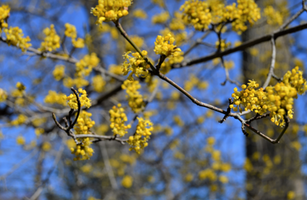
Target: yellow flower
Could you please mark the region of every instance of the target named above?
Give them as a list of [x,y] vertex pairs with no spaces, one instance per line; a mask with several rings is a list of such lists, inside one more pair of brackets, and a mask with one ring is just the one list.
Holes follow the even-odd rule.
[[29,43],[31,40],[28,36],[25,38],[23,38],[24,34],[23,34],[22,30],[17,27],[11,27],[8,29],[5,28],[4,31],[6,35],[6,42],[8,45],[12,45],[21,48],[22,51],[26,51],[26,49],[33,45]]
[[126,188],[130,188],[131,187],[133,183],[133,179],[130,175],[126,175],[122,180],[122,186]]
[[20,145],[24,145],[25,143],[25,138],[22,136],[18,136],[16,139],[17,144]]
[[38,49],[41,51],[50,51],[50,52],[58,49],[59,47],[60,49],[60,39],[59,35],[57,35],[56,31],[53,24],[49,26],[51,27],[49,28],[45,28],[43,31],[46,37],[45,37],[43,42],[41,43],[41,47]]
[[165,37],[158,35],[155,42],[155,46],[154,51],[156,54],[165,55],[166,57],[171,55],[175,57],[181,56],[181,49],[177,47],[177,46],[173,44],[175,40],[175,38],[170,34],[166,35]]
[[99,0],[98,3],[98,5],[94,8],[92,8],[91,12],[95,17],[96,15],[97,19],[96,24],[101,24],[102,22],[115,21],[124,16],[128,15],[128,8],[131,4],[132,3],[131,0]]
[[125,125],[125,121],[126,123],[128,120],[126,115],[124,111],[124,108],[121,107],[121,104],[118,104],[117,107],[115,106],[109,111],[111,124],[110,123],[110,128],[111,128],[114,135],[118,135],[121,137],[128,133],[127,129],[131,128],[131,126],[129,125]]

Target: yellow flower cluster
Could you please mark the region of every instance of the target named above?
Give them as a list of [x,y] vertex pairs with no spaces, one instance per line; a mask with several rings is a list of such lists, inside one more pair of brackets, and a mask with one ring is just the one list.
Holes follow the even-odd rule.
[[75,148],[72,147],[70,150],[72,151],[70,152],[76,156],[74,159],[75,160],[88,160],[93,155],[94,151],[90,146],[92,142],[91,142],[89,138],[84,138],[83,140],[82,138],[82,143],[77,145],[77,147]]
[[43,32],[45,35],[44,41],[41,43],[41,47],[38,49],[41,51],[50,51],[50,52],[59,48],[60,48],[60,39],[59,35],[57,35],[56,31],[53,24],[51,24],[49,29],[48,27],[43,30]]
[[246,30],[246,22],[248,22],[252,25],[258,20],[260,19],[260,10],[254,0],[237,0],[237,7],[235,2],[230,5],[226,5],[221,1],[207,1],[205,2],[197,0],[188,0],[181,6],[180,10],[183,11],[183,19],[185,23],[192,24],[196,30],[206,30],[211,23],[218,24],[222,22],[232,22],[232,29],[240,34],[241,32]]
[[44,100],[45,103],[53,104],[57,104],[65,106],[67,105],[67,99],[66,95],[62,93],[58,93],[54,91],[52,91],[50,90],[46,96]]
[[21,48],[22,51],[26,51],[26,49],[33,45],[27,42],[30,42],[31,40],[28,36],[25,38],[23,38],[24,34],[23,34],[22,30],[17,27],[11,27],[8,29],[5,28],[4,31],[6,35],[6,41],[8,45],[12,45]]
[[260,85],[254,81],[249,81],[248,85],[242,85],[242,91],[238,91],[235,87],[232,96],[234,99],[234,104],[231,105],[231,108],[235,111],[239,110],[242,111],[241,105],[246,110],[250,110],[261,115],[267,112],[270,112],[271,121],[279,126],[284,126],[285,124],[284,116],[288,116],[291,120],[293,117],[293,104],[294,98],[297,98],[297,94],[303,94],[307,89],[307,85],[306,81],[303,77],[301,72],[297,66],[292,71],[288,71],[284,76],[282,82],[278,83],[274,86],[269,86],[264,90],[261,88],[257,89]]
[[244,24],[247,22],[248,22],[252,25],[261,18],[260,11],[260,9],[254,1],[255,0],[237,0],[238,6],[237,5],[237,10],[238,16],[234,22],[232,22],[232,29],[237,32],[240,33],[246,30],[247,28],[248,27]]
[[174,57],[178,57],[182,55],[182,53],[180,48],[177,48],[177,46],[173,44],[175,40],[175,38],[170,34],[164,37],[159,35],[158,35],[156,39],[155,44],[154,52],[159,55],[165,55],[166,57],[170,56]]
[[180,7],[180,11],[183,11],[183,19],[185,23],[192,24],[196,30],[200,30],[207,29],[211,22],[211,20],[212,16],[211,16],[209,4],[206,2],[195,0],[188,0],[190,1],[185,1],[185,3]]
[[166,23],[169,19],[170,17],[168,12],[166,11],[167,12],[163,12],[157,15],[154,15],[152,18],[152,23],[155,24],[162,24]]
[[151,131],[153,131],[153,125],[149,120],[145,120],[142,118],[137,118],[139,122],[136,128],[136,131],[134,135],[129,137],[127,143],[131,146],[129,150],[133,150],[137,153],[140,154],[142,149],[143,149],[148,145],[147,141],[150,139]]
[[0,8],[0,34],[2,29],[2,28],[6,28],[8,27],[8,23],[7,25],[6,21],[10,15],[10,7],[7,5],[2,5]]
[[4,91],[1,87],[0,90],[0,102],[2,102],[6,100],[7,99],[7,95],[6,91]]
[[65,73],[65,66],[63,65],[57,65],[54,70],[53,73],[53,77],[54,75],[55,80],[59,81],[60,80],[64,77]]
[[81,111],[76,124],[74,127],[74,129],[76,132],[76,134],[89,134],[90,132],[90,130],[89,129],[93,127],[95,125],[95,121],[91,120],[91,118],[89,118],[93,115],[90,113],[85,111]]
[[267,19],[267,23],[270,25],[282,25],[283,21],[283,16],[280,12],[275,10],[272,6],[268,6],[264,8],[264,15]]
[[97,75],[93,77],[92,80],[92,85],[95,91],[98,92],[102,92],[106,83],[104,79],[103,79],[101,75]]
[[13,126],[17,126],[25,123],[28,118],[26,118],[28,117],[22,114],[20,114],[16,119],[11,121],[10,124]]
[[[129,51],[123,55],[125,62],[123,63],[122,70],[124,75],[127,75],[131,70],[131,72],[128,77],[129,80],[133,80],[133,74],[137,77],[141,77],[145,78],[149,73],[148,70],[150,67],[146,62],[144,59],[138,52],[132,53]],[[143,50],[142,53],[143,57],[147,55],[147,51]],[[132,57],[128,55],[131,53]]]
[[133,112],[137,113],[143,110],[144,106],[144,103],[142,95],[140,94],[138,90],[141,88],[139,81],[135,80],[129,81],[131,80],[125,80],[121,87],[126,90],[128,101],[128,103]]
[[68,23],[66,23],[65,26],[65,31],[64,33],[66,37],[71,37],[69,38],[75,39],[77,36],[77,32],[75,26]]
[[133,178],[129,175],[125,175],[127,176],[124,176],[121,183],[123,187],[128,188],[130,188],[131,187],[133,183]]
[[220,46],[220,50],[223,51],[231,45],[231,43],[229,42],[225,43],[227,42],[223,39],[220,41],[222,42],[218,41],[215,43],[217,50]]
[[[75,48],[83,48],[84,46],[84,39],[81,38],[77,38],[77,31],[76,30],[75,26],[68,23],[66,23],[65,26],[65,36],[70,37],[72,39],[72,43]],[[76,37],[77,39],[76,41]]]
[[[88,108],[92,105],[91,104],[90,100],[87,96],[87,92],[81,88],[79,88],[78,91],[79,94],[77,95],[81,94],[81,96],[79,98],[81,105],[81,107],[84,106]],[[68,106],[69,104],[70,108],[75,110],[78,109],[77,98],[74,93],[73,95],[73,93],[68,96],[67,96],[66,100],[68,101]]]
[[91,53],[90,55],[86,55],[77,63],[76,64],[76,76],[78,77],[82,77],[82,75],[88,76],[91,73],[92,69],[93,68],[97,66],[100,61],[100,60],[95,53]]
[[92,8],[91,12],[95,17],[96,15],[97,19],[96,24],[101,24],[102,22],[115,21],[124,16],[128,15],[128,8],[131,4],[132,3],[131,0],[99,0],[98,3],[98,5],[94,8]]
[[116,105],[118,106],[113,106],[113,108],[109,111],[111,124],[110,123],[110,128],[112,128],[112,131],[114,135],[118,135],[121,137],[128,133],[127,129],[128,129],[132,128],[130,124],[126,125],[125,124],[128,120],[123,107],[122,109],[121,104]]

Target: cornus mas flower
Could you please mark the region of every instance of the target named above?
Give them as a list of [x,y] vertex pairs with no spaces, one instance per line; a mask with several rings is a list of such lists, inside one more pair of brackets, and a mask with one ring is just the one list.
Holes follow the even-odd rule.
[[24,34],[23,34],[22,30],[17,27],[11,27],[8,29],[5,28],[4,31],[6,35],[7,44],[10,45],[12,45],[21,48],[22,51],[26,51],[26,49],[33,45],[27,42],[30,42],[31,40],[28,35],[26,38],[23,38]]
[[180,9],[183,14],[183,20],[185,23],[193,25],[196,30],[207,30],[210,24],[219,24],[223,22],[231,22],[232,28],[235,31],[240,34],[247,29],[246,23],[253,24],[260,19],[260,10],[254,0],[237,0],[237,4],[225,5],[222,1],[206,1],[192,0],[188,0],[182,5]]
[[74,154],[76,157],[75,156],[74,160],[88,160],[93,155],[94,151],[90,146],[92,142],[91,142],[89,138],[84,138],[83,140],[82,138],[82,143],[77,145],[76,148],[72,148],[70,149],[72,154]]
[[72,39],[72,43],[75,48],[83,48],[84,46],[84,39],[80,38],[77,38],[77,32],[75,26],[68,23],[66,23],[65,26],[65,35],[66,37],[70,37]]
[[125,122],[128,121],[127,117],[124,111],[124,108],[121,107],[121,104],[116,105],[118,106],[113,106],[113,108],[109,111],[111,124],[110,123],[110,128],[112,128],[112,131],[114,135],[118,135],[121,137],[128,133],[127,129],[131,128],[130,123],[129,125],[125,125]]
[[207,29],[211,22],[211,18],[212,18],[209,7],[209,5],[207,2],[197,1],[199,0],[193,1],[195,0],[191,1],[192,0],[188,1],[184,1],[186,2],[181,6],[180,11],[183,11],[183,19],[185,23],[192,24],[196,30],[200,30]]
[[128,15],[128,7],[131,5],[132,1],[130,0],[99,0],[98,3],[98,5],[94,8],[92,8],[91,12],[95,17],[96,15],[97,19],[96,24],[101,24],[102,22],[115,21],[124,16]]
[[128,101],[130,108],[136,113],[140,112],[144,107],[144,103],[142,95],[140,94],[138,90],[141,88],[140,82],[136,80],[130,81],[131,80],[127,80],[122,84],[121,88],[126,90]]
[[258,88],[259,84],[254,81],[250,80],[247,85],[241,85],[242,91],[238,91],[235,87],[232,96],[234,99],[234,103],[230,107],[235,111],[239,110],[242,111],[242,107],[246,110],[250,110],[261,115],[269,111],[272,122],[279,126],[285,126],[285,116],[288,116],[291,120],[293,117],[293,108],[294,98],[297,98],[297,94],[301,94],[305,93],[307,89],[307,85],[306,81],[303,77],[301,72],[298,67],[296,67],[285,74],[282,81],[278,83],[274,86],[268,86],[265,90],[262,88]]
[[10,7],[7,5],[2,5],[0,8],[0,32],[1,34],[1,29],[3,28],[7,28],[8,26],[9,25],[5,22],[8,17],[9,17],[10,13]]
[[148,145],[147,141],[150,139],[151,131],[153,131],[153,125],[149,120],[145,120],[142,118],[137,118],[139,122],[137,126],[135,134],[132,136],[130,136],[127,142],[131,147],[129,150],[133,150],[137,153],[140,154],[142,149],[143,149]]
[[86,55],[77,63],[76,64],[76,75],[77,77],[81,77],[83,75],[87,76],[91,73],[92,69],[93,68],[97,66],[99,64],[100,60],[95,53],[91,53],[90,55]]
[[155,42],[155,46],[154,51],[156,54],[165,55],[166,57],[171,56],[177,57],[181,55],[181,49],[179,48],[177,48],[177,46],[173,44],[175,40],[175,38],[170,34],[169,34],[164,37],[159,35],[158,35]]
[[[137,77],[142,77],[144,78],[149,74],[148,69],[150,68],[149,64],[147,64],[145,60],[138,52],[132,53],[129,51],[123,55],[125,61],[122,66],[122,71],[124,75],[127,75],[131,70],[131,72],[128,77],[129,80],[133,80],[133,75],[135,75]],[[145,56],[147,55],[147,51],[144,50],[141,52],[143,56]],[[131,54],[132,56],[128,55]]]
[[[84,90],[80,88],[79,87],[78,92],[82,95],[79,98],[81,105],[81,107],[84,106],[88,108],[92,105],[91,104],[90,100],[87,96],[87,92]],[[69,94],[71,95],[67,96],[68,106],[69,104],[70,108],[75,110],[78,109],[77,99],[75,95],[76,94]]]
[[41,47],[38,49],[41,51],[50,51],[50,52],[59,48],[60,48],[60,38],[57,34],[54,28],[54,27],[53,23],[52,26],[51,24],[49,29],[48,27],[43,30],[43,31],[46,37],[45,37],[43,42],[41,43]]

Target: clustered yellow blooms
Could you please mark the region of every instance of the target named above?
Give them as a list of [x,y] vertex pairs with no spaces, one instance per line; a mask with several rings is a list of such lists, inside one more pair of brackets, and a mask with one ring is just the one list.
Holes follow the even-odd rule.
[[6,28],[8,27],[8,23],[7,25],[6,21],[10,15],[10,7],[7,5],[2,5],[0,8],[0,34],[2,29],[2,28]]
[[261,18],[260,11],[260,9],[254,1],[255,0],[237,0],[238,6],[237,5],[237,10],[238,14],[235,17],[236,21],[232,22],[232,29],[237,32],[240,33],[246,30],[247,28],[247,26],[245,24],[247,21],[252,25]]
[[8,45],[12,45],[21,48],[22,51],[26,51],[26,49],[33,45],[30,44],[32,43],[28,43],[31,41],[29,37],[23,38],[24,35],[22,31],[19,27],[9,27],[8,29],[8,25],[6,21],[10,15],[10,7],[7,5],[2,5],[0,8],[0,34],[2,31],[2,29],[5,33],[6,37],[6,42]]
[[99,64],[100,60],[95,53],[91,53],[90,55],[86,55],[77,63],[76,64],[76,75],[77,77],[81,77],[83,75],[87,76],[91,73],[92,69],[93,68],[97,66]]
[[192,24],[196,30],[199,30],[208,29],[208,27],[211,23],[211,20],[212,16],[211,16],[209,4],[206,2],[196,0],[188,0],[190,1],[185,1],[185,3],[180,7],[180,11],[183,11],[183,19],[185,23]]
[[127,175],[123,177],[122,182],[121,182],[123,187],[128,188],[130,188],[131,187],[133,183],[133,178],[129,175]]
[[27,42],[30,42],[31,40],[28,36],[25,38],[23,38],[24,34],[23,34],[22,30],[17,27],[11,27],[8,29],[5,28],[4,31],[6,35],[6,42],[8,45],[12,45],[21,48],[22,51],[26,51],[26,49],[33,45]]
[[[77,95],[81,94],[81,96],[79,98],[81,105],[82,108],[84,106],[88,108],[92,105],[91,104],[90,100],[87,96],[87,92],[81,88],[79,88],[78,91],[79,94]],[[70,108],[75,110],[78,109],[77,98],[74,93],[73,95],[73,93],[68,96],[67,96],[66,100],[68,101],[68,106],[69,104]]]
[[63,65],[57,65],[54,70],[53,73],[53,77],[54,75],[55,80],[59,81],[60,80],[64,77],[65,73],[65,66]]
[[139,122],[136,128],[136,131],[134,135],[129,137],[129,138],[127,142],[131,147],[130,146],[129,150],[133,150],[137,153],[140,154],[142,149],[143,149],[148,145],[147,141],[150,139],[151,131],[153,131],[153,125],[149,120],[145,120],[142,118],[137,118]]
[[142,95],[140,94],[138,90],[141,88],[139,81],[135,80],[129,81],[131,80],[127,80],[121,85],[122,89],[125,89],[127,94],[128,103],[133,112],[137,113],[143,110],[144,106],[144,103]]
[[84,46],[84,39],[80,38],[77,38],[77,32],[75,26],[68,23],[66,23],[65,26],[65,36],[70,37],[72,39],[72,43],[75,48],[83,48]]
[[90,132],[90,128],[91,128],[95,125],[95,121],[91,120],[91,118],[92,114],[83,110],[84,111],[81,111],[76,124],[74,127],[75,133],[78,134],[89,134]]
[[295,68],[285,74],[282,81],[278,83],[274,86],[269,86],[264,90],[261,88],[257,89],[260,85],[254,81],[249,81],[248,85],[242,85],[242,91],[238,91],[235,87],[232,96],[234,99],[234,104],[229,106],[235,111],[239,110],[242,111],[242,106],[246,110],[250,110],[261,115],[267,112],[270,112],[271,121],[279,126],[285,126],[285,116],[288,116],[291,120],[293,117],[293,106],[294,98],[297,98],[297,94],[303,94],[307,89],[307,85],[306,80],[302,77],[303,73],[299,69],[299,67],[295,67]]
[[181,6],[180,10],[183,11],[183,19],[185,23],[192,24],[196,30],[206,30],[212,22],[214,24],[219,24],[223,22],[231,22],[232,26],[232,29],[240,34],[241,32],[246,30],[246,22],[248,22],[252,25],[258,20],[260,19],[260,10],[254,0],[237,0],[237,7],[235,2],[230,5],[226,5],[221,1],[207,1],[205,2],[197,0],[188,0]]
[[280,12],[275,10],[272,6],[268,6],[264,8],[264,15],[267,19],[267,23],[270,25],[282,25],[283,21],[283,16]]
[[[138,52],[132,53],[129,51],[123,55],[125,61],[122,66],[122,71],[124,75],[127,75],[131,70],[131,72],[128,77],[129,80],[133,80],[133,75],[137,76],[135,77],[140,77],[144,78],[149,74],[148,70],[150,67],[148,63],[147,64],[145,60]],[[141,52],[143,56],[145,56],[147,55],[147,51],[144,50]],[[133,56],[129,56],[130,53]]]
[[[88,159],[93,155],[94,151],[90,146],[92,143],[89,138],[78,138],[80,139],[76,139],[81,143],[76,146],[76,148],[71,147],[71,153],[77,156],[73,159],[75,160],[84,160]],[[91,120],[91,118],[92,114],[85,111],[81,111],[77,120],[77,122],[74,127],[75,133],[76,135],[85,134],[89,134],[91,133],[90,129],[94,126],[95,122]],[[84,106],[88,108],[91,106],[90,99],[88,99],[86,91],[80,88],[79,87],[78,91],[81,95],[79,98],[81,105],[81,107]],[[77,109],[78,107],[77,102],[77,98],[75,94],[70,94],[67,98],[68,104],[71,108],[72,109]]]
[[[187,38],[187,32],[185,31],[182,32],[174,30],[177,27],[172,27],[171,29],[167,28],[165,28],[158,32],[164,37],[167,36],[169,34],[171,34],[175,39],[177,46],[179,46],[185,42],[186,42]],[[178,23],[179,19],[178,21],[175,23]],[[174,28],[173,30],[172,28]]]
[[223,51],[231,45],[231,43],[229,42],[226,43],[226,42],[223,38],[220,43],[220,41],[215,42],[217,43],[215,44],[217,49],[219,49],[220,46],[220,50]]
[[111,128],[114,135],[118,135],[121,137],[128,133],[127,129],[131,129],[131,125],[130,124],[126,125],[125,124],[128,120],[123,107],[122,109],[121,104],[116,105],[118,106],[113,106],[113,108],[109,111],[111,124],[110,123],[110,128]]
[[103,79],[101,75],[97,75],[92,78],[92,83],[93,89],[97,92],[102,92],[106,83],[104,79]]
[[41,51],[50,51],[50,52],[55,50],[59,48],[60,48],[60,36],[58,35],[57,34],[53,24],[51,24],[49,29],[48,27],[43,30],[43,32],[45,35],[44,41],[41,43],[41,47],[38,49]]
[[55,91],[53,91],[49,90],[48,95],[47,94],[44,100],[45,103],[52,104],[57,104],[65,106],[67,105],[67,99],[66,95],[62,93],[58,93]]
[[96,24],[101,24],[102,22],[115,21],[124,16],[128,15],[128,7],[131,5],[132,1],[130,0],[99,0],[98,3],[98,5],[94,8],[92,8],[91,12],[95,17],[96,15],[97,19]]
[[26,118],[28,117],[22,114],[20,114],[16,119],[11,121],[10,124],[10,125],[15,126],[17,126],[25,123],[28,118]]
[[181,49],[177,47],[177,46],[173,44],[175,42],[175,38],[170,34],[169,34],[164,37],[160,35],[158,35],[156,39],[155,44],[154,52],[159,55],[163,55],[167,57],[170,56],[174,57],[178,57],[182,55]]
[[166,11],[167,12],[163,12],[157,15],[154,15],[152,18],[152,23],[155,24],[162,24],[166,23],[169,19],[170,17],[168,12]]
[[76,157],[75,156],[74,160],[88,160],[93,155],[94,151],[90,146],[92,143],[89,138],[82,138],[82,143],[77,145],[76,148],[73,148],[73,147],[70,149],[72,154],[74,154]]

